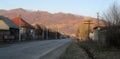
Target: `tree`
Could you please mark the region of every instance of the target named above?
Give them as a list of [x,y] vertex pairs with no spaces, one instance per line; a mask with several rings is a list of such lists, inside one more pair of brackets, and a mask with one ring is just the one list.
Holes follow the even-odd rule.
[[[91,17],[87,17],[83,19],[84,21],[83,22],[77,30],[76,33],[76,37],[81,41],[86,41],[84,40],[88,39],[89,34],[91,31],[91,27],[92,21],[91,23],[92,19]],[[89,23],[89,21],[90,21],[90,22]]]
[[108,26],[119,25],[120,25],[120,9],[118,4],[116,3],[113,4],[113,5],[109,7],[108,11],[103,14],[103,19],[107,21],[109,24]]
[[106,37],[107,41],[105,42],[107,42],[109,46],[120,46],[120,36],[119,38],[120,32],[120,10],[119,6],[116,2],[111,6],[110,7],[108,10],[108,11],[103,14],[103,19],[107,21],[108,23],[108,25],[106,33]]

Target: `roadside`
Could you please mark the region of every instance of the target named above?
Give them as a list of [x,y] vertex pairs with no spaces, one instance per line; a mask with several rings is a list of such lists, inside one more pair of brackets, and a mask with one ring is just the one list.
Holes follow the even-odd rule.
[[[91,59],[120,59],[120,49],[119,49],[112,47],[102,47],[97,44],[98,43],[92,42],[87,41],[85,42],[79,42],[79,46],[83,48]],[[89,53],[88,54],[88,52],[89,52]]]
[[[13,45],[14,44],[30,43],[30,42],[45,41],[49,39],[44,39],[44,40],[43,39],[39,39],[39,40],[24,40],[24,41],[15,41],[15,42],[9,42],[9,41],[7,42],[0,41],[0,48],[7,47]],[[61,40],[61,39],[50,39],[50,40]],[[62,40],[63,40],[63,39]]]
[[88,57],[85,51],[81,48],[79,46],[77,43],[77,41],[73,41],[71,44],[61,56],[60,59],[88,59]]
[[[38,41],[46,41],[42,39],[38,39],[40,40],[27,40],[21,41],[9,42],[10,41],[6,42],[0,41],[0,48],[5,47],[7,47],[13,44],[17,44],[26,43]],[[52,39],[50,40],[54,40],[56,39]]]
[[97,44],[97,43],[89,41],[81,42],[73,41],[69,47],[68,47],[64,53],[64,54],[61,55],[60,59],[120,59],[120,49],[119,49],[112,47],[108,47],[110,48],[106,47],[102,47]]
[[11,44],[8,43],[0,42],[0,48],[9,46]]
[[[27,40],[29,41],[25,40],[27,41],[22,41],[10,42],[9,41],[7,42],[0,41],[0,48],[5,47],[7,47],[11,45],[12,44],[16,44],[25,43],[29,42],[38,41],[38,40]],[[39,41],[40,41],[41,40],[39,40]]]

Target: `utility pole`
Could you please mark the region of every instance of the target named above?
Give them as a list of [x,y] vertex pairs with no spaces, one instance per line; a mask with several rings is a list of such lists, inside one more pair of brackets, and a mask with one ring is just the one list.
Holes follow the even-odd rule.
[[97,22],[98,20],[97,25],[99,28],[99,12],[97,12]]
[[42,36],[44,40],[44,32],[45,28],[44,30],[44,24],[40,24],[42,25]]
[[[58,25],[57,28],[58,33],[60,33],[60,30]],[[61,34],[58,34],[58,39],[61,39]]]
[[46,29],[46,39],[48,39],[48,29]]
[[87,21],[83,24],[88,24],[88,31],[87,36],[88,34],[88,41],[90,39],[89,36],[90,30],[90,26],[92,23],[93,25],[92,20],[89,20]]
[[[19,21],[19,41],[21,41],[21,20],[17,20]],[[21,17],[20,13],[18,17],[21,18]]]
[[58,37],[58,33],[57,35],[58,29],[57,24],[56,26],[56,40]]
[[98,33],[98,41],[100,37],[100,31],[99,33],[100,28],[99,23],[99,12],[97,12],[97,25],[98,29],[97,27]]

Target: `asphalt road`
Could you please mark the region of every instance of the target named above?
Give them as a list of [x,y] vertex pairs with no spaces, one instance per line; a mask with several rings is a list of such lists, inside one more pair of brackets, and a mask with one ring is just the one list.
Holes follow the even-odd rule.
[[[17,44],[13,44],[7,47],[4,47],[0,48],[0,59],[41,59],[39,58],[45,55],[51,51],[59,47],[60,47],[65,44],[73,40],[71,39],[63,39],[61,40],[53,40],[39,41],[30,42]],[[57,54],[59,54],[58,52]]]

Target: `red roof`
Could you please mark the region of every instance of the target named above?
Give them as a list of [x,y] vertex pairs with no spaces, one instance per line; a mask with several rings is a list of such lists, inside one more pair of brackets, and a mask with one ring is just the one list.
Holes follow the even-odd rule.
[[15,17],[17,18],[14,18],[11,20],[19,26],[23,27],[27,27],[32,28],[32,26],[21,18],[19,17]]

